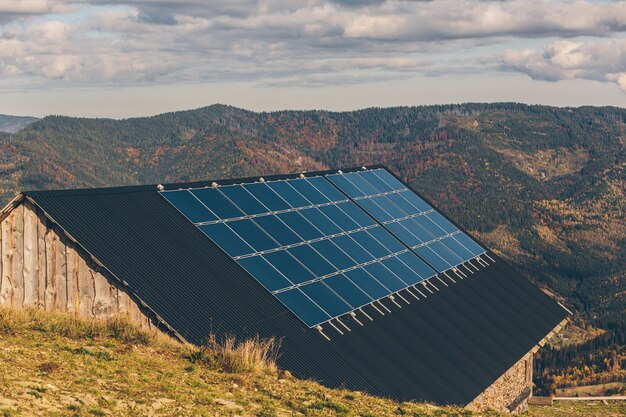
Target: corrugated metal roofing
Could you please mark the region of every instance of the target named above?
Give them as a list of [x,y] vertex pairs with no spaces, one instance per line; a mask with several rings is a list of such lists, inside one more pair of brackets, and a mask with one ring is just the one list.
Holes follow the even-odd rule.
[[[375,319],[361,327],[355,324],[343,335],[329,331],[330,342],[308,328],[234,261],[207,238],[158,193],[156,185],[100,189],[30,192],[25,194],[117,278],[125,281],[133,292],[189,342],[200,344],[209,333],[233,335],[242,338],[258,335],[283,339],[279,366],[302,378],[312,378],[332,387],[342,386],[400,400],[420,400],[443,404],[467,404],[490,385],[551,331],[568,314],[559,305],[489,251],[496,263],[448,286],[439,285],[440,291],[400,308],[388,303],[392,313],[382,316],[373,310],[367,312]],[[207,186],[210,182],[165,185],[166,189]],[[249,182],[256,179],[219,180],[219,184]],[[269,179],[296,177],[292,175],[265,177]]]

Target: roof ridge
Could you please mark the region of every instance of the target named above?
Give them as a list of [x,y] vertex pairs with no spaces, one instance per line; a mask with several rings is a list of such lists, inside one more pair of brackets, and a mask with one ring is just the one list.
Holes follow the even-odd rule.
[[[215,182],[221,185],[229,185],[257,182],[261,175],[223,179],[213,179],[197,181],[154,184],[146,184],[128,185],[105,187],[83,188],[48,190],[39,190],[23,191],[22,194],[29,197],[52,196],[56,197],[80,195],[113,194],[118,194],[151,191],[157,191],[157,187],[161,185],[166,190],[171,190],[189,188],[198,188],[207,187]],[[354,167],[330,169],[326,170],[310,171],[303,171],[285,174],[262,175],[265,180],[269,181],[273,180],[290,179],[296,178],[300,175],[313,176],[326,175],[331,173],[335,173],[340,170],[345,173],[359,171],[363,169],[389,169],[381,164]]]

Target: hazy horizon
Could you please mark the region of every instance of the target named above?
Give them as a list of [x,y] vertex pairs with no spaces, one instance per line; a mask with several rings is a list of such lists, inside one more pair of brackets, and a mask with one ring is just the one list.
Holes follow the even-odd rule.
[[24,118],[33,117],[40,119],[50,116],[68,117],[77,118],[97,118],[119,120],[157,116],[169,113],[181,112],[198,110],[214,106],[226,106],[245,111],[250,111],[256,113],[266,113],[286,111],[322,111],[334,113],[349,112],[353,112],[370,109],[388,109],[400,107],[422,107],[444,105],[456,105],[489,104],[493,105],[502,104],[518,104],[532,106],[542,106],[560,108],[600,107],[615,107],[626,110],[626,106],[602,105],[579,105],[575,106],[567,105],[555,105],[536,103],[529,103],[509,101],[497,101],[487,102],[468,101],[466,102],[456,102],[425,104],[403,105],[375,106],[375,105],[342,110],[331,110],[323,108],[284,108],[268,110],[256,110],[225,103],[212,103],[190,108],[182,108],[155,113],[150,113],[126,116],[122,117],[102,116],[88,116],[54,113],[44,114],[40,116],[25,114],[20,114],[0,113],[0,116],[20,117]]

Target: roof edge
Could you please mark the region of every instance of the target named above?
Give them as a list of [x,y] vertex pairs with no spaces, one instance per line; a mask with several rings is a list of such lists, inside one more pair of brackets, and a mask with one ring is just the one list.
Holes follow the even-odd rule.
[[4,220],[10,214],[12,210],[16,208],[21,204],[22,204],[25,198],[25,194],[21,193],[17,195],[11,200],[9,202],[5,207],[0,210],[0,222]]
[[304,171],[287,174],[260,175],[238,178],[204,180],[200,181],[169,183],[162,184],[132,185],[109,187],[48,190],[34,190],[21,192],[24,196],[36,198],[40,196],[49,196],[56,197],[82,195],[105,194],[117,194],[137,192],[155,191],[160,190],[156,187],[162,186],[164,190],[173,190],[191,188],[198,188],[210,186],[214,182],[220,185],[229,185],[251,183],[256,182],[262,177],[266,180],[294,179],[301,175],[310,176],[328,175],[340,171],[347,173],[359,171],[366,169],[377,169],[382,168],[391,172],[387,167],[381,164],[375,164],[356,167],[340,168],[308,172]]

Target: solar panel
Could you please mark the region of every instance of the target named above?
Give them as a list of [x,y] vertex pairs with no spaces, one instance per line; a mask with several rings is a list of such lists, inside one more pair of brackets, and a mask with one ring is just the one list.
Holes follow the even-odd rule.
[[261,284],[309,326],[313,327],[399,292],[436,275],[435,271],[412,252],[349,197],[321,175],[314,177],[182,190],[165,191],[161,194]]
[[359,172],[326,175],[328,179],[396,237],[409,247],[438,272],[445,272],[484,254],[486,251],[465,233],[461,231],[432,207],[384,169],[373,169]]

